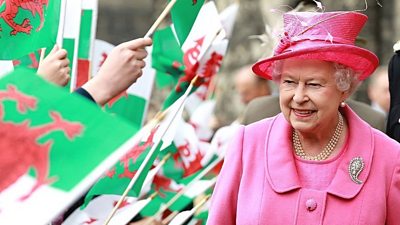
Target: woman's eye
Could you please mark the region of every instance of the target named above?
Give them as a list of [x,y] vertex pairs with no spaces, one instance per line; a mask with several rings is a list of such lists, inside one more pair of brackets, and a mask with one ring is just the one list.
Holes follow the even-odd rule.
[[294,84],[294,81],[290,80],[284,80],[283,83],[286,84]]
[[314,87],[320,87],[322,86],[318,83],[308,83],[309,86]]

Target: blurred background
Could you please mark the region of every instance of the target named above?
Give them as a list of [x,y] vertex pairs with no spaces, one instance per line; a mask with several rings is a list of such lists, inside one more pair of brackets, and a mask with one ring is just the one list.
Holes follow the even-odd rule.
[[[239,3],[239,10],[234,27],[233,33],[229,43],[228,50],[218,75],[217,84],[217,90],[215,114],[220,124],[225,125],[236,119],[239,113],[244,107],[235,91],[233,75],[234,71],[244,65],[255,62],[260,58],[271,54],[273,45],[280,30],[282,14],[296,7],[305,9],[318,6],[313,0],[304,1],[292,0],[219,0],[215,1],[220,12],[234,2]],[[397,15],[400,11],[400,1],[390,0],[349,0],[321,1],[325,11],[346,10],[357,10],[367,15],[369,19],[357,41],[357,44],[372,51],[379,57],[381,65],[387,65],[393,53],[393,44],[400,39],[400,19]],[[144,36],[147,31],[166,5],[166,0],[121,0],[115,1],[99,0],[98,20],[96,38],[106,41],[115,45],[128,40]],[[363,83],[352,97],[369,104],[366,88],[369,80]],[[156,111],[163,100],[164,94],[155,92],[152,98],[151,108]],[[169,23],[168,18],[161,27]]]

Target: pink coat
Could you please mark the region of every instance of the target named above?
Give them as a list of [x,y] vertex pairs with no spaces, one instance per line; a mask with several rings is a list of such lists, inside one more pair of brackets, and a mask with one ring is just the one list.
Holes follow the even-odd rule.
[[[400,225],[400,145],[381,132],[372,128],[358,117],[350,108],[346,107],[343,111],[349,125],[349,132],[348,149],[344,154],[337,171],[329,187],[324,191],[302,188],[296,170],[291,142],[291,128],[282,114],[240,128],[228,152],[212,198],[212,203],[207,224],[224,225],[234,224],[247,225],[259,224],[266,225]],[[366,166],[358,177],[363,183],[357,184],[351,180],[348,170],[350,161],[356,157],[362,157]],[[306,205],[306,201],[314,203],[311,211]]]

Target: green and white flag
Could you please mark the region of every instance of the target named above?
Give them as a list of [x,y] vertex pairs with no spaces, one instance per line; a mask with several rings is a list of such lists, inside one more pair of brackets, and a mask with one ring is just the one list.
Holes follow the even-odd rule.
[[15,0],[2,0],[0,4],[0,59],[7,60],[17,59],[41,48],[46,48],[50,50],[56,42],[62,6],[62,0],[53,1],[41,0],[40,1],[34,0],[17,1]]
[[78,53],[77,76],[76,82],[72,84],[72,89],[78,88],[88,81],[92,77],[91,71],[91,67],[93,50],[96,33],[97,20],[98,4],[98,0],[82,0],[82,6],[81,21],[79,38]]
[[63,37],[63,45],[62,43],[63,48],[67,50],[68,54],[68,58],[70,63],[69,67],[71,68],[71,74],[70,72],[71,77],[69,85],[65,86],[72,90],[75,88],[70,85],[72,84],[76,84],[77,74],[77,69],[78,49],[80,29],[81,19],[81,0],[68,0],[66,3],[66,8],[64,28]]
[[218,32],[222,30],[222,26],[217,9],[214,2],[210,1],[205,4],[201,9],[186,39],[181,48],[184,53],[183,57],[184,73],[179,78],[174,91],[168,96],[163,105],[164,109],[167,107],[173,102],[182,95],[184,90],[188,87],[191,80],[198,74],[200,77],[195,84],[195,89],[205,82],[208,82],[209,76],[213,75],[211,71],[215,70],[214,68],[219,65],[223,57],[218,53],[214,53],[212,46],[213,41],[220,37],[224,37],[222,32],[217,38]]
[[177,1],[171,11],[171,18],[174,25],[175,29],[180,45],[184,43],[190,32],[195,21],[198,16],[200,10],[204,4],[205,0],[177,0]]
[[0,80],[0,161],[0,224],[10,225],[33,224],[46,224],[86,192],[93,183],[106,171],[110,168],[138,142],[138,138],[134,135],[139,129],[127,123],[102,111],[98,106],[77,95],[68,93],[63,89],[50,84],[38,77],[29,70],[16,69],[13,73],[4,77]]
[[[61,225],[75,225],[82,224],[99,225],[103,225],[113,208],[118,201],[121,196],[117,195],[101,195],[92,200],[86,208],[82,210],[80,209],[75,210]],[[126,224],[137,214],[149,203],[151,199],[146,199],[138,201],[137,198],[131,197],[127,197],[123,202],[114,215],[110,221],[109,225],[117,225]]]
[[171,26],[162,29],[158,29],[153,36],[152,66],[157,72],[156,75],[156,81],[157,87],[162,88],[169,86],[174,86],[179,78],[184,72],[183,57],[183,52],[178,42]]

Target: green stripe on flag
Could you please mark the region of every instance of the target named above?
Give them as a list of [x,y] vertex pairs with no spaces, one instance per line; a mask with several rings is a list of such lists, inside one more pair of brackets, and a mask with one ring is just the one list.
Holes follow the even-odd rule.
[[147,101],[143,98],[136,96],[128,94],[128,96],[123,96],[113,104],[110,106],[107,104],[105,107],[108,112],[117,114],[132,123],[140,127],[143,121]]
[[[74,56],[75,44],[75,39],[73,38],[64,38],[63,41],[63,45],[62,43],[63,48],[67,50],[67,57],[70,63],[69,67],[72,69],[73,67],[72,63],[74,62],[73,60]],[[67,90],[71,90],[70,89],[71,78],[68,83],[65,87]]]
[[163,29],[160,29],[155,32],[153,38],[152,66],[157,71],[156,82],[159,87],[162,88],[168,85],[175,85],[178,79],[183,73],[184,69],[183,58],[183,53],[172,31],[172,29],[170,26]]
[[171,11],[171,18],[175,28],[176,34],[177,34],[180,45],[184,45],[183,44],[189,34],[192,27],[196,19],[199,12],[205,1],[206,0],[177,0],[177,1]]
[[[75,43],[75,39],[73,38],[64,38],[63,41],[63,45],[62,45],[65,50],[66,48],[68,55],[67,53],[67,57],[70,63],[73,62],[74,53]],[[69,66],[72,67],[72,65]]]
[[93,12],[91,9],[86,11],[86,9],[82,11],[81,20],[80,34],[79,39],[79,43],[78,58],[83,59],[89,59],[89,55],[91,42],[92,22],[93,18]]

